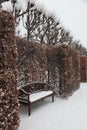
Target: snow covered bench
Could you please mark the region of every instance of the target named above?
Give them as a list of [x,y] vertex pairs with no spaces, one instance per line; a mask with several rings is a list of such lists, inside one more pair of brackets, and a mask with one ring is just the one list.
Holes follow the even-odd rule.
[[50,97],[48,96],[52,96],[52,102],[54,102],[54,94],[52,86],[49,85],[49,84],[41,82],[37,83],[39,82],[33,82],[35,83],[30,83],[26,85],[19,89],[19,102],[24,104],[28,104],[29,111],[28,109],[29,113],[29,117],[31,113],[31,105],[36,102],[44,99],[45,98]]

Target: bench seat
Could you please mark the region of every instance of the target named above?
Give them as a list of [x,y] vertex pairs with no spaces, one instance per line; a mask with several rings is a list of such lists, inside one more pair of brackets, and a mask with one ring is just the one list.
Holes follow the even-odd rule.
[[[32,103],[40,99],[50,95],[53,94],[53,91],[49,90],[48,91],[44,91],[38,92],[31,94],[30,95],[29,101]],[[20,101],[28,102],[27,101],[28,97],[26,95],[25,97],[21,97]],[[22,100],[22,99],[26,99],[27,100]]]

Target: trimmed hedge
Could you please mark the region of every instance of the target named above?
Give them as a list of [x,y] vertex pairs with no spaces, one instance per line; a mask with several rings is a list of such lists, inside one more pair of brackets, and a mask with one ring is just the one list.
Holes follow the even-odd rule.
[[87,82],[87,56],[81,56],[80,59],[80,72],[81,78],[81,82]]
[[48,58],[49,66],[51,67],[55,66],[56,69],[56,66],[59,70],[59,94],[64,97],[68,97],[68,96],[72,95],[72,94],[75,90],[79,88],[80,84],[80,55],[78,51],[77,51],[73,48],[67,45],[61,45],[59,46],[55,45],[57,46],[52,47],[54,46],[51,46],[48,52]]
[[14,19],[8,12],[4,11],[3,11],[1,12],[0,13],[0,130],[16,130],[18,128],[19,124],[19,109],[18,96],[17,85],[18,87],[17,81],[18,83],[18,76],[17,63],[18,59],[17,48],[15,41],[15,23]]
[[23,83],[25,84],[29,82],[33,82],[35,81],[39,82],[40,81],[44,81],[50,83],[57,81],[59,81],[59,94],[64,97],[67,97],[72,94],[75,90],[79,88],[80,84],[80,56],[79,52],[78,52],[73,48],[67,45],[59,45],[61,46],[54,45],[56,46],[51,45],[47,46],[47,45],[34,42],[29,42],[24,39],[17,38],[17,42],[19,55],[19,77],[23,77],[21,76],[21,72],[23,76],[24,75],[25,80]]
[[19,86],[25,84],[29,83],[27,82],[39,81],[37,82],[41,81],[42,81],[42,82],[46,80],[46,76],[45,73],[46,69],[46,65],[47,61],[45,53],[46,53],[46,46],[39,44],[41,43],[33,42],[29,42],[24,39],[16,38],[18,49],[18,61],[19,77]]

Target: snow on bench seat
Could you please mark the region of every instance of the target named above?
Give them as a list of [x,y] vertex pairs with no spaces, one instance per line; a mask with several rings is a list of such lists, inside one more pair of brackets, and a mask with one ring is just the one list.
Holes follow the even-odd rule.
[[[29,100],[31,103],[40,99],[49,95],[53,93],[53,91],[49,90],[47,91],[42,91],[34,93],[29,95]],[[21,97],[21,102],[22,100],[23,99],[28,99],[28,96],[24,96],[26,97]],[[26,102],[25,100],[24,102]]]
[[50,89],[49,91],[43,91],[31,94],[30,95],[30,102],[33,102],[47,96],[53,93]]

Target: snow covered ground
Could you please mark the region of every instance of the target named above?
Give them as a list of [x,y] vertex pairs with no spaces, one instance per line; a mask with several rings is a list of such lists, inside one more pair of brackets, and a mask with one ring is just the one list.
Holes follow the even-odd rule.
[[80,87],[71,97],[70,96],[68,100],[59,98],[60,97],[55,97],[55,101],[53,104],[51,101],[51,97],[50,97],[44,101],[37,103],[32,107],[31,115],[29,118],[28,113],[28,108],[24,106],[21,106],[20,115],[21,117],[19,130],[87,130],[87,83],[81,83]]

